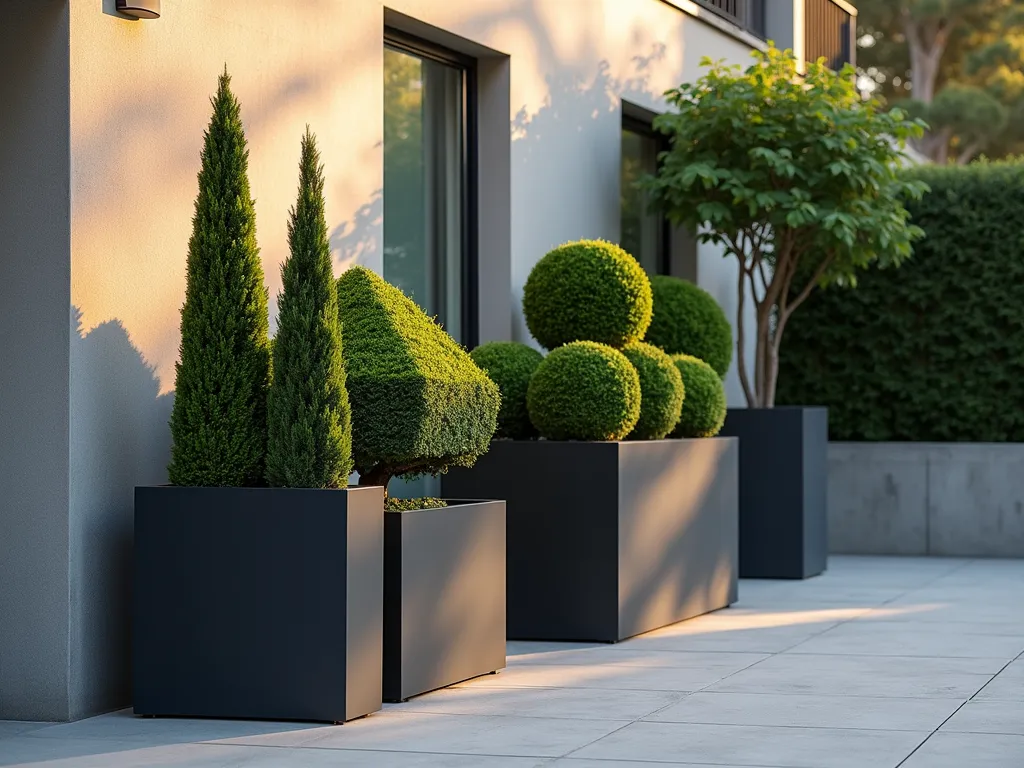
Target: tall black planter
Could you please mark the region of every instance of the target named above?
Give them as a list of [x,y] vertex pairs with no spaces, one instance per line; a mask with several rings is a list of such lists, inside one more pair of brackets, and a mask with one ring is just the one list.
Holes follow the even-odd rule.
[[740,446],[740,576],[745,578],[802,579],[821,574],[827,566],[827,468],[828,426],[827,409],[822,407],[783,407],[770,409],[730,409],[722,434],[739,437]]
[[507,571],[508,637],[516,639],[613,642],[726,606],[736,600],[738,446],[735,440],[718,439],[621,442],[496,441],[472,469],[453,469],[442,480],[445,495],[462,498],[501,498],[507,501]]
[[397,701],[505,668],[506,656],[505,618],[506,526],[505,501],[451,502],[448,507],[385,513],[385,603],[383,688],[385,701]]
[[383,567],[383,488],[373,487],[332,490],[264,488],[191,488],[167,486],[136,488],[133,658],[135,714],[343,722],[381,709],[382,695]]

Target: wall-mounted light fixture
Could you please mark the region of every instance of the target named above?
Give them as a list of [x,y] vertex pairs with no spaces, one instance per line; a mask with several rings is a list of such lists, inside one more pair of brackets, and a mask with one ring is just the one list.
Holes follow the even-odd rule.
[[161,4],[160,0],[116,0],[116,9],[119,13],[139,19],[155,19],[160,17],[161,9]]

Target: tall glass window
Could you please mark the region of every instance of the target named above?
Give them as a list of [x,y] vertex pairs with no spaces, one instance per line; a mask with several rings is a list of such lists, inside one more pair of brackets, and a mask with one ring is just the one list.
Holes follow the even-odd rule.
[[647,196],[635,186],[637,181],[645,175],[656,173],[658,166],[658,154],[662,147],[662,139],[647,125],[627,120],[623,124],[621,144],[621,246],[635,257],[649,274],[663,274],[668,272],[668,242],[666,222],[661,215],[648,213]]
[[[388,35],[384,51],[384,100],[383,277],[406,293],[463,345],[470,347],[475,343],[475,294],[470,291],[473,283],[472,177],[469,160],[472,156],[472,64],[416,41]],[[440,495],[440,482],[435,478],[423,477],[409,481],[393,480],[388,490],[397,497],[411,498]]]
[[466,68],[387,42],[384,53],[384,278],[404,291],[428,313],[436,317],[456,340],[469,345],[465,294],[468,251],[466,211],[467,191],[466,154]]

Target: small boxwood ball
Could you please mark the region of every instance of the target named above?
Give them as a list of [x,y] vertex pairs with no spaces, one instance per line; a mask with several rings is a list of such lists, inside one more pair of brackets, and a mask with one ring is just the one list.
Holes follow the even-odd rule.
[[681,374],[669,355],[652,345],[642,342],[633,342],[622,349],[623,353],[637,370],[642,394],[639,420],[627,439],[644,440],[655,440],[664,438],[671,432],[679,420],[684,401],[685,390]]
[[531,421],[543,437],[554,440],[577,440],[598,441],[621,440],[633,430],[640,416],[641,402],[641,389],[638,372],[622,353],[606,345],[588,341],[578,341],[556,348],[540,364],[529,383],[527,401]]
[[560,246],[547,254],[534,266],[524,286],[523,311],[528,328],[536,340],[548,350],[576,340],[589,340],[620,348],[633,341],[641,340],[650,323],[653,299],[649,279],[637,261],[617,245],[603,241],[577,241]]
[[681,438],[695,438],[712,437],[718,434],[724,423],[726,415],[726,400],[723,382],[715,370],[705,362],[689,355],[672,355],[672,360],[681,373],[686,393],[679,421],[672,433],[672,437]]
[[501,400],[496,438],[527,439],[536,436],[536,431],[530,420],[527,405],[527,391],[530,379],[543,359],[542,354],[526,344],[510,341],[487,342],[473,350],[470,354],[475,363],[483,369],[500,390]]
[[723,378],[727,372],[732,359],[733,344],[731,327],[725,313],[711,294],[690,282],[670,276],[655,276],[650,279],[653,295],[653,309],[652,320],[646,334],[645,340],[671,355],[680,354],[691,355],[705,361]]

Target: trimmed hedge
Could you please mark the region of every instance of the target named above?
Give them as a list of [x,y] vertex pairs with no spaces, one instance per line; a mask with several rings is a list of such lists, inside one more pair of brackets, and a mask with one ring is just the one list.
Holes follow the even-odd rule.
[[599,240],[567,243],[549,252],[534,266],[524,286],[523,313],[530,332],[541,345],[550,350],[567,343],[579,340],[594,341],[617,348],[642,339],[651,321],[652,296],[649,278],[637,261],[617,245]]
[[723,378],[726,374],[732,361],[733,345],[731,327],[721,307],[711,294],[692,283],[672,276],[652,276],[653,309],[652,320],[644,340],[671,354],[688,354],[705,361]]
[[414,476],[444,472],[450,466],[470,466],[488,449],[495,427],[501,399],[497,387],[452,338],[401,291],[364,267],[349,268],[337,281],[344,356],[352,415],[354,460],[362,485],[386,485],[391,476]]
[[495,437],[514,439],[528,439],[536,436],[536,430],[530,420],[526,402],[529,380],[543,359],[543,355],[535,349],[525,344],[511,341],[497,341],[483,344],[470,353],[471,358],[497,385],[501,394],[501,408],[498,415],[498,427]]
[[606,345],[590,341],[576,341],[557,348],[548,355],[537,369],[529,383],[527,401],[531,420],[541,435],[551,440],[621,440],[632,431],[640,416],[641,402],[641,387],[637,371],[622,353]]
[[856,289],[831,288],[815,292],[791,319],[781,349],[778,403],[828,406],[831,439],[854,441],[948,441],[981,442],[1024,441],[1024,326],[1024,164],[1002,163],[949,167],[924,167],[908,172],[932,188],[921,201],[907,204],[915,223],[924,229],[927,237],[916,245],[913,258],[897,269],[871,269],[860,275]]
[[672,437],[681,438],[698,438],[713,437],[719,433],[725,421],[727,408],[723,382],[715,370],[704,361],[689,355],[681,354],[672,356],[672,360],[678,369],[682,377],[686,393],[679,421],[672,433]]
[[623,353],[638,372],[641,390],[641,407],[639,421],[626,438],[635,440],[664,439],[673,429],[679,420],[684,401],[685,391],[681,374],[669,356],[659,348],[643,342],[633,342],[622,349]]

